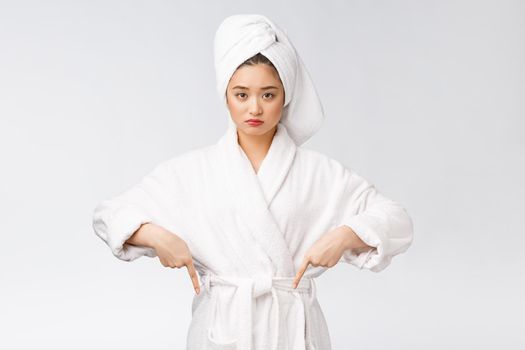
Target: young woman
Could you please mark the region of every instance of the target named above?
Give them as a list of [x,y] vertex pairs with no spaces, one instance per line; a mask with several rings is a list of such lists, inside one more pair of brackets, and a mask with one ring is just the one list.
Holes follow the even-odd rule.
[[310,77],[295,49],[283,31],[263,15],[234,15],[225,19],[218,28],[215,38],[215,63],[218,90],[228,113],[228,129],[216,144],[176,156],[161,163],[132,188],[99,204],[95,209],[93,225],[96,234],[107,243],[116,257],[129,262],[141,256],[158,257],[164,267],[186,267],[196,292],[192,306],[192,320],[188,333],[187,350],[218,349],[331,349],[330,340],[326,322],[316,297],[314,279],[341,261],[376,272],[383,270],[394,256],[405,251],[412,242],[413,226],[407,211],[399,204],[379,193],[373,185],[339,162],[315,151],[299,146],[319,129],[324,118],[322,106]]

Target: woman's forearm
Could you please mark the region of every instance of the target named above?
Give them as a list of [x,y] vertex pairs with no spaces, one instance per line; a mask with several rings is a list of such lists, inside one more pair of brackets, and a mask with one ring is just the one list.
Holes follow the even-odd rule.
[[126,242],[126,243],[138,246],[144,246],[154,248],[157,242],[159,237],[165,231],[161,227],[156,225],[152,223],[145,223],[140,226],[135,232]]
[[345,241],[344,245],[347,249],[351,249],[355,252],[359,254],[367,251],[374,248],[374,247],[368,245],[363,241],[360,238],[353,230],[353,229],[346,225],[343,225],[342,228],[344,229],[345,233]]

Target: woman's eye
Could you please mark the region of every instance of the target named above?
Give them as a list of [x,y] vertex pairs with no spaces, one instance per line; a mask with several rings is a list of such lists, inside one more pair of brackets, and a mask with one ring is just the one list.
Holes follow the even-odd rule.
[[268,98],[272,98],[274,96],[273,93],[265,93],[264,96],[268,96]]
[[239,93],[235,96],[241,97],[239,98],[244,98],[246,94],[244,93]]

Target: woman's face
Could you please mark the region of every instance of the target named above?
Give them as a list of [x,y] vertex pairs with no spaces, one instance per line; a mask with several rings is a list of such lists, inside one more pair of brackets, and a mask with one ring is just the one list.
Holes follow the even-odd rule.
[[[284,102],[284,89],[278,74],[274,68],[266,64],[258,64],[254,65],[245,65],[237,69],[231,78],[227,86],[226,97],[227,102],[230,113],[238,131],[250,135],[263,135],[273,130],[280,120]],[[262,123],[247,123],[249,119],[254,119]]]

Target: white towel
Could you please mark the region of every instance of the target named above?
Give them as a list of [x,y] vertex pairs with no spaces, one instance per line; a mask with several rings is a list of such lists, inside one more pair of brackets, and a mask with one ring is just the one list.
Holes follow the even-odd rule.
[[229,124],[233,124],[226,102],[225,96],[228,83],[238,66],[246,60],[259,53],[263,54],[273,63],[277,70],[285,90],[285,101],[282,116],[280,122],[285,125],[291,138],[298,145],[303,143],[319,130],[325,117],[321,102],[312,80],[304,64],[297,51],[284,31],[266,17],[258,14],[240,14],[227,17],[220,25],[215,35],[214,44],[214,51],[217,86],[218,93],[223,102],[229,116]]

